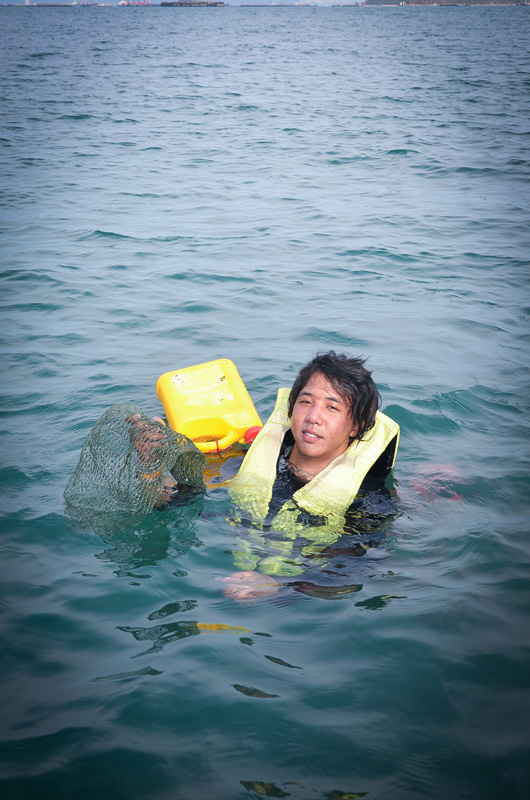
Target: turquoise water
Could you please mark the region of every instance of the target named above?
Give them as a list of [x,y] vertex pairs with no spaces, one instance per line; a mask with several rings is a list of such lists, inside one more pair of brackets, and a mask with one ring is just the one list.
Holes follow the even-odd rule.
[[[3,798],[251,800],[262,796],[301,799],[527,798],[529,763],[528,319],[530,13],[526,7],[488,8],[0,9],[2,192],[2,555],[2,703],[0,789]],[[381,525],[378,544],[361,557],[336,558],[310,575],[322,590],[306,595],[287,585],[274,597],[243,605],[222,594],[238,530],[226,522],[229,500],[223,486],[185,507],[152,513],[133,529],[77,535],[67,529],[61,497],[87,432],[107,406],[130,401],[152,414],[161,413],[154,386],[162,372],[223,356],[234,360],[263,419],[271,411],[277,386],[291,384],[299,366],[318,350],[331,348],[368,357],[388,412],[402,427],[395,514]],[[231,467],[210,458],[211,476]]]

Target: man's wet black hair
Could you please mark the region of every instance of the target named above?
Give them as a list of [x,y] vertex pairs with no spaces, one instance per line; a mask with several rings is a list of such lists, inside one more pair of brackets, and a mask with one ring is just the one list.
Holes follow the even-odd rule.
[[358,426],[357,434],[350,441],[362,439],[375,423],[375,416],[381,402],[380,394],[371,376],[371,372],[364,367],[365,360],[360,358],[351,358],[343,354],[338,354],[332,350],[326,353],[319,353],[307,364],[300,370],[291,390],[289,398],[288,413],[291,418],[295,403],[300,393],[314,373],[321,373],[331,384],[348,404],[354,424]]

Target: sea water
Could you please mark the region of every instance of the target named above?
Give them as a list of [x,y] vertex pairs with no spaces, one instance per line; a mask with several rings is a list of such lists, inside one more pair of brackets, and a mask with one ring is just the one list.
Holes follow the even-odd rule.
[[[251,800],[265,796],[304,800],[528,797],[529,773],[528,323],[530,15],[528,7],[320,8],[24,8],[0,7],[2,200],[2,609],[1,796],[6,799]],[[291,385],[299,367],[317,351],[331,349],[367,357],[388,413],[401,425],[402,438],[395,469],[396,507],[363,557],[336,558],[313,570],[309,594],[285,585],[276,596],[241,604],[223,593],[240,529],[226,521],[230,504],[221,478],[232,457],[207,463],[217,487],[185,506],[154,512],[131,529],[74,533],[65,522],[62,494],[88,432],[106,407],[132,401],[151,414],[163,413],[154,389],[163,372],[221,357],[234,360],[263,420],[271,412],[277,387]]]

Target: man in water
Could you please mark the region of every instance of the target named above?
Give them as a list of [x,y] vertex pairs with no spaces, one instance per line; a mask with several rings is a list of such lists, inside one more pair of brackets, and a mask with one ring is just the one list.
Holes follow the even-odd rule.
[[[230,491],[235,504],[241,512],[240,522],[262,530],[283,531],[292,542],[297,535],[320,547],[334,543],[348,524],[348,513],[356,508],[356,498],[368,489],[381,488],[393,465],[399,436],[399,426],[379,411],[380,394],[361,358],[350,358],[331,351],[317,356],[301,369],[290,391],[280,389],[275,410],[247,454]],[[225,592],[229,596],[248,599],[248,592],[255,583],[259,595],[278,590],[273,576],[299,574],[304,568],[296,558],[274,557],[255,559],[257,569],[242,571],[224,580],[229,584]]]

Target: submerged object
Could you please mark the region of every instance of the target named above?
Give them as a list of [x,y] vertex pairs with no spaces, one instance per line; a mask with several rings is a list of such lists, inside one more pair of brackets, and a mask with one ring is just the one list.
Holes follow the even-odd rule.
[[158,379],[156,391],[165,411],[170,427],[192,440],[202,453],[219,453],[237,442],[244,444],[252,441],[262,427],[262,423],[234,363],[227,358],[213,361],[165,373]]

